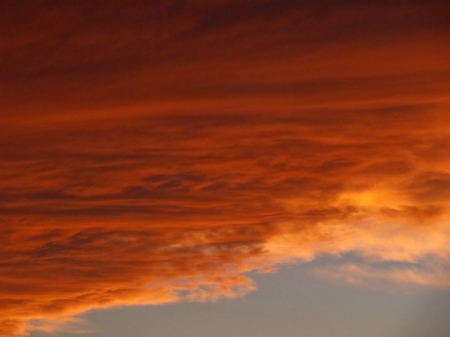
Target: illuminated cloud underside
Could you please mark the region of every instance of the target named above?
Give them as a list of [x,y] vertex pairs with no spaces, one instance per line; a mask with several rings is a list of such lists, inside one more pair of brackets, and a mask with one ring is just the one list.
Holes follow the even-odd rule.
[[[124,11],[125,21],[114,22],[117,9],[107,7],[101,11],[93,5],[49,7],[32,6],[36,17],[17,12],[28,25],[19,30],[13,18],[4,24],[15,34],[2,45],[1,55],[8,66],[3,71],[2,117],[5,122],[0,127],[0,225],[0,336],[27,334],[33,330],[55,331],[76,322],[75,315],[91,309],[136,304],[156,304],[186,300],[205,301],[242,296],[257,288],[248,275],[249,271],[272,272],[281,264],[310,261],[325,254],[336,258],[336,263],[318,265],[312,272],[328,280],[378,288],[400,285],[450,287],[450,178],[449,49],[445,42],[445,14],[439,4],[396,7],[388,16],[382,5],[343,5],[316,12],[310,3],[277,6],[273,2],[198,3],[182,10],[170,5]],[[385,29],[372,34],[381,20]],[[357,257],[354,262],[345,259],[346,253]],[[87,25],[73,28],[83,18]]]
[[[3,200],[2,213],[1,317],[8,317],[1,326],[20,333],[25,320],[70,315],[94,308],[126,304],[153,304],[183,300],[209,300],[240,296],[256,288],[245,273],[253,270],[270,271],[278,264],[310,260],[322,253],[337,255],[355,251],[361,258],[361,265],[334,265],[317,271],[319,276],[362,284],[379,280],[442,287],[449,287],[448,260],[450,256],[449,197],[450,173],[445,149],[450,141],[447,121],[435,123],[437,116],[427,110],[383,113],[378,111],[358,114],[307,112],[290,116],[199,116],[144,119],[129,124],[74,126],[22,135],[17,139],[12,138],[3,153],[2,179]],[[379,266],[383,262],[399,262],[401,266]]]

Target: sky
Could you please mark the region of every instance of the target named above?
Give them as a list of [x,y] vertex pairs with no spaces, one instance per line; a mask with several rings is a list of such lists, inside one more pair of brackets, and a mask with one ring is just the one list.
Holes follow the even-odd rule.
[[450,336],[450,38],[450,2],[442,0],[415,1],[291,0],[92,1],[2,0],[0,10],[0,337],[147,336],[188,337],[216,336],[393,337]]

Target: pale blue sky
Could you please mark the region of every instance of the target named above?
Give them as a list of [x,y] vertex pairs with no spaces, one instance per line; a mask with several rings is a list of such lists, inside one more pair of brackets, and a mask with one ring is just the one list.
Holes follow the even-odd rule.
[[[82,316],[88,321],[91,328],[97,328],[96,332],[83,334],[87,337],[121,337],[125,336],[142,337],[158,336],[171,337],[271,337],[276,336],[293,337],[442,337],[450,335],[450,291],[419,288],[411,288],[411,293],[404,294],[360,288],[345,284],[337,284],[315,278],[310,275],[310,266],[306,264],[283,267],[278,273],[253,275],[259,289],[242,299],[226,300],[213,303],[181,303],[158,306],[130,307],[117,309],[92,311]],[[55,333],[60,337],[73,337],[77,335],[68,333]],[[31,337],[45,337],[50,335],[34,332]]]

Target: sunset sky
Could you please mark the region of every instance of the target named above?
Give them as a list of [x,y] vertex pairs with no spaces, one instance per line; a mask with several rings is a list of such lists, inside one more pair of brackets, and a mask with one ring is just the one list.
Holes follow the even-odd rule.
[[340,0],[286,0],[97,1],[1,0],[0,13],[0,337],[127,337],[295,337],[450,337],[450,2],[446,0]]

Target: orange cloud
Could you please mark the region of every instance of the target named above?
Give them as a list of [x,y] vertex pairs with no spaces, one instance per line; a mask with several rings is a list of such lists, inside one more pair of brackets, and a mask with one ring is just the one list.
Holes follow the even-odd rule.
[[[96,123],[81,128],[77,125],[58,123],[59,129],[46,127],[41,131],[15,133],[2,148],[2,247],[1,280],[3,335],[24,333],[40,327],[25,322],[56,320],[91,309],[133,304],[154,304],[185,300],[205,301],[240,296],[256,288],[246,273],[254,270],[265,272],[279,264],[313,260],[320,254],[341,255],[352,251],[362,258],[361,266],[332,266],[317,273],[323,277],[347,275],[350,281],[369,279],[446,286],[443,282],[450,253],[449,202],[445,186],[448,173],[448,159],[435,150],[450,137],[439,115],[424,109],[405,107],[387,112],[380,111],[320,113],[316,111],[282,115],[211,115],[154,117]],[[400,270],[369,270],[383,261],[408,264]]]
[[[73,316],[91,309],[136,304],[157,304],[187,300],[203,301],[242,296],[256,288],[248,273],[274,271],[279,264],[313,260],[327,254],[340,262],[316,268],[316,274],[329,279],[373,286],[388,283],[447,287],[450,238],[450,163],[447,150],[450,146],[449,89],[448,4],[436,1],[408,6],[395,2],[367,2],[364,6],[348,2],[323,7],[312,1],[195,1],[188,5],[178,2],[134,7],[117,0],[100,6],[87,2],[46,5],[31,1],[26,8],[5,0],[0,5],[5,38],[0,49],[1,69],[0,185],[0,336],[25,335],[34,330],[56,331],[75,323]],[[345,261],[345,254],[358,255],[357,263]]]

